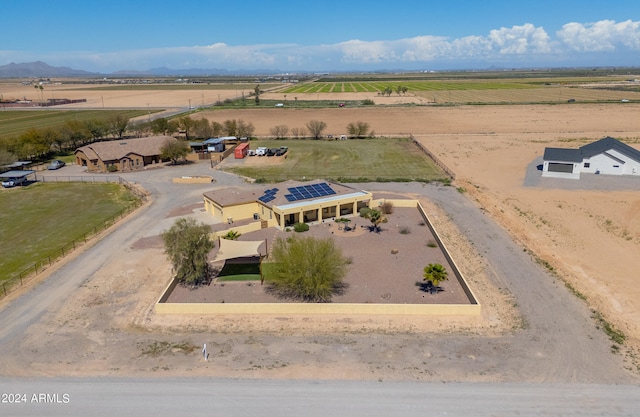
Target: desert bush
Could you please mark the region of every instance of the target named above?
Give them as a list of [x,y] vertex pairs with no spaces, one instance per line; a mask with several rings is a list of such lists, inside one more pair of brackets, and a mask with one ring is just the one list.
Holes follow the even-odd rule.
[[301,222],[299,222],[294,224],[294,230],[297,232],[304,232],[309,230],[309,225],[305,223]]
[[273,262],[270,266],[267,278],[269,289],[279,296],[285,298],[297,299],[310,302],[328,302],[334,293],[338,293],[344,289],[343,279],[346,274],[348,260],[343,255],[332,239],[316,239],[312,237],[299,238],[293,237],[286,240],[278,238],[274,244],[272,254]]
[[386,201],[379,206],[379,207],[382,212],[383,213],[388,215],[393,213],[393,203],[391,202]]

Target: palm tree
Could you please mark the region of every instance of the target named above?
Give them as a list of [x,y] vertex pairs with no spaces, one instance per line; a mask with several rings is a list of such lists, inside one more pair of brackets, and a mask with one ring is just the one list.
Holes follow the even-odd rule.
[[423,276],[425,281],[431,282],[431,293],[437,287],[439,286],[440,282],[444,281],[448,279],[447,272],[443,265],[438,263],[434,264],[429,263],[424,269],[424,273]]

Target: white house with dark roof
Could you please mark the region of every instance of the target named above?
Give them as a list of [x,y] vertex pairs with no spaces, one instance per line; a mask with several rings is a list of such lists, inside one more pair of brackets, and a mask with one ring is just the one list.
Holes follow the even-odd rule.
[[579,179],[581,173],[589,173],[607,175],[640,175],[640,151],[612,137],[607,137],[576,149],[558,148],[545,148],[542,176],[547,177]]

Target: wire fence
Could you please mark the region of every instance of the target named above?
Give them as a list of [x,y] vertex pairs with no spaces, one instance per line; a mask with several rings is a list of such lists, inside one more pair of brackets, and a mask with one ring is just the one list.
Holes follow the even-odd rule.
[[[53,251],[38,261],[6,280],[2,281],[0,289],[0,297],[3,297],[10,293],[11,289],[21,286],[31,278],[49,268],[57,261],[83,245],[92,237],[107,229],[118,221],[126,216],[146,202],[148,197],[145,191],[120,177],[115,176],[105,177],[88,177],[84,176],[80,177],[75,177],[66,176],[62,177],[47,177],[45,181],[39,180],[45,182],[100,182],[119,183],[125,187],[138,198],[135,202],[84,233],[61,247]],[[100,178],[100,180],[93,180],[93,178]]]
[[412,134],[410,137],[415,144],[441,169],[454,180],[456,178],[455,174],[452,170],[424,145],[417,140]]

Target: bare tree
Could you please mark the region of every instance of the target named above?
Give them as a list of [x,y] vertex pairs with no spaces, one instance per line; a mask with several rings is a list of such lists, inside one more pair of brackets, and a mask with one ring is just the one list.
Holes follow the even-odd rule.
[[354,123],[349,123],[347,126],[347,130],[348,134],[352,137],[361,138],[366,137],[369,131],[369,123],[359,121]]
[[306,130],[303,126],[303,128],[292,128],[291,130],[291,134],[294,138],[298,139],[299,138],[304,138],[306,134]]
[[312,135],[314,139],[320,139],[324,130],[326,129],[326,123],[322,121],[314,120],[310,120],[306,125],[308,132]]
[[275,126],[270,129],[271,135],[275,137],[277,139],[281,139],[286,137],[288,133],[289,129],[286,125],[277,125],[279,126]]
[[259,85],[256,85],[255,90],[254,88],[255,99],[255,103],[256,105],[260,105],[260,95],[262,91],[261,90]]

